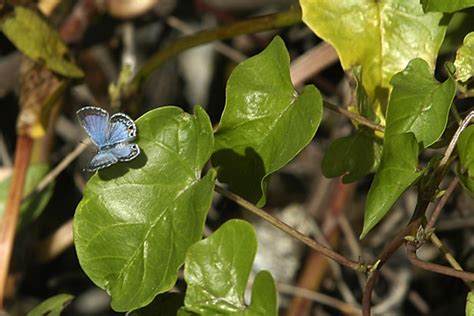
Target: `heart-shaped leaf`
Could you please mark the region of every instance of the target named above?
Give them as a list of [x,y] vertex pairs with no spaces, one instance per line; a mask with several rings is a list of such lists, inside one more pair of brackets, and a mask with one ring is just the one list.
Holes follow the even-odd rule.
[[275,285],[272,277],[268,272],[262,271],[256,276],[252,293],[252,301],[248,308],[244,301],[244,293],[256,251],[257,243],[255,232],[250,224],[241,220],[230,220],[223,225],[208,238],[197,243],[190,247],[186,256],[185,267],[185,279],[188,285],[185,300],[185,311],[202,315],[277,315],[277,302]]
[[349,136],[337,139],[332,143],[326,152],[322,161],[322,170],[325,177],[335,177],[343,175],[342,181],[345,183],[353,182],[376,170],[379,164],[382,152],[382,143],[378,140],[366,130],[361,129]]
[[454,64],[456,68],[455,76],[457,80],[462,81],[460,82],[465,82],[474,76],[474,32],[470,32],[472,33],[467,34],[463,42],[463,46],[458,49],[456,54],[456,58]]
[[313,86],[306,86],[300,95],[293,89],[289,73],[289,56],[281,38],[276,37],[264,51],[238,65],[229,78],[226,91],[227,97],[225,108],[215,136],[215,147],[211,162],[218,168],[219,180],[229,184],[232,190],[259,206],[263,206],[266,201],[266,194],[268,183],[268,176],[285,165],[311,141],[319,125],[322,114],[322,101],[319,91]]
[[67,55],[68,49],[60,37],[58,32],[53,28],[41,17],[36,12],[24,7],[16,6],[13,15],[5,18],[2,24],[2,30],[5,35],[19,50],[32,59],[41,63],[45,63],[48,68],[64,76],[75,78],[84,76],[82,70],[75,65],[73,61],[69,59]]
[[138,138],[136,142],[141,149],[141,154],[133,161],[117,164],[101,171],[90,179],[85,189],[84,196],[77,208],[74,223],[75,246],[81,266],[94,283],[108,291],[112,298],[112,307],[118,311],[134,310],[150,303],[156,295],[172,288],[176,282],[178,270],[184,261],[185,254],[189,246],[201,238],[205,218],[212,198],[215,174],[213,170],[201,179],[201,170],[210,157],[213,146],[212,126],[205,111],[198,107],[193,117],[176,107],[163,107],[147,113],[137,120]]
[[474,6],[474,0],[422,0],[423,8],[426,11],[432,11],[450,13],[458,11],[469,7]]
[[403,134],[397,134],[385,139],[384,144],[383,152],[380,165],[367,196],[363,230],[360,238],[364,238],[369,231],[383,218],[397,200],[418,178],[422,173],[417,170],[419,146],[418,142],[412,133],[405,133]]
[[440,84],[434,79],[429,66],[424,60],[417,58],[412,60],[404,70],[393,77],[391,81],[393,88],[390,98],[387,115],[385,138],[391,137],[391,135],[412,132],[418,141],[426,148],[437,141],[444,131],[447,123],[450,107],[453,100],[456,89],[454,79],[448,78],[444,83]]
[[362,66],[363,85],[367,92],[375,110],[382,122],[390,86],[389,82],[393,75],[405,68],[409,61],[414,58],[419,57],[427,61],[433,71],[438,51],[443,40],[446,28],[440,19],[444,16],[440,13],[424,13],[419,0],[382,0],[378,1],[368,0],[342,1],[324,0],[300,0],[303,12],[303,21],[320,37],[335,47],[344,69],[348,69],[358,65]]
[[26,315],[29,316],[41,316],[45,315],[52,316],[60,316],[62,310],[73,300],[74,296],[67,294],[60,294],[47,299],[37,306]]

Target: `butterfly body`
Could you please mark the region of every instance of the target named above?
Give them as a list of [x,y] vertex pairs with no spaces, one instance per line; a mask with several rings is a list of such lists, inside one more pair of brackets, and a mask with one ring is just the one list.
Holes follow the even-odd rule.
[[108,112],[98,107],[89,106],[79,109],[76,113],[81,124],[98,150],[97,154],[93,157],[88,166],[87,171],[93,171],[108,167],[120,161],[128,161],[133,159],[140,154],[140,150],[137,144],[130,143],[136,136],[137,129],[133,120],[125,114],[121,113],[117,113],[109,117]]

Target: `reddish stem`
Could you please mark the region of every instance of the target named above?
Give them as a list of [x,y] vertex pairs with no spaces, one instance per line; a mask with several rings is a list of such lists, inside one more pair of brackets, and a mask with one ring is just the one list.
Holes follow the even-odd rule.
[[11,180],[10,190],[3,218],[0,224],[1,229],[0,230],[0,311],[3,307],[3,303],[5,295],[8,275],[9,267],[20,208],[25,181],[33,145],[33,139],[25,134],[19,136],[17,141],[14,166],[13,172]]

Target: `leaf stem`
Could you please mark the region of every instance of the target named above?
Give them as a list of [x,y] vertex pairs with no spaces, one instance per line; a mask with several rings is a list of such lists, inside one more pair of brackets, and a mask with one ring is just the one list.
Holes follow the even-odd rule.
[[216,185],[214,190],[227,198],[233,201],[242,207],[258,216],[289,235],[299,240],[314,250],[335,261],[342,265],[359,272],[366,272],[366,267],[362,264],[347,258],[301,233],[292,227],[272,216],[263,210],[234,193],[229,191],[222,186]]
[[33,139],[24,133],[18,137],[16,148],[14,166],[10,188],[5,210],[0,226],[0,311],[3,307],[3,303],[6,290],[9,268],[15,236],[24,186],[33,145]]
[[459,180],[456,176],[451,182],[446,190],[444,194],[440,199],[435,208],[428,222],[425,227],[425,231],[427,231],[431,230],[434,226],[443,208],[447,202],[449,198],[458,184]]
[[210,42],[234,37],[238,35],[253,33],[274,29],[290,26],[301,22],[301,9],[297,6],[292,6],[286,11],[254,18],[225,25],[209,30],[205,30],[192,35],[181,37],[163,49],[154,54],[140,69],[132,80],[127,90],[126,97],[131,97],[137,93],[143,81],[149,77],[156,69],[166,61],[186,50],[193,47]]

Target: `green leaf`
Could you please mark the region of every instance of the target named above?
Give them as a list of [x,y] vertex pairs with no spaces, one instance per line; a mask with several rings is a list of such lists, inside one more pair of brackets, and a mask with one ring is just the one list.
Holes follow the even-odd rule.
[[474,76],[474,32],[470,32],[472,33],[467,34],[464,39],[463,46],[457,50],[455,62],[454,62],[456,69],[455,75],[456,79],[462,82],[465,82]]
[[347,183],[353,182],[376,170],[380,162],[382,151],[382,143],[367,131],[362,129],[349,136],[337,139],[332,143],[326,152],[322,161],[322,169],[324,176],[329,178],[343,175],[342,182]]
[[176,282],[178,270],[184,261],[185,254],[189,246],[201,238],[205,217],[210,206],[214,185],[215,173],[213,169],[201,179],[201,170],[210,157],[213,146],[212,127],[206,112],[198,106],[193,117],[176,107],[163,107],[147,113],[137,120],[138,138],[137,143],[141,149],[141,154],[132,161],[118,164],[100,171],[90,179],[85,189],[84,196],[77,208],[74,223],[75,246],[81,266],[94,283],[108,291],[112,298],[112,308],[118,311],[129,311],[148,305],[157,294],[170,290]]
[[298,154],[313,138],[321,120],[322,112],[322,98],[315,86],[306,86],[299,96],[291,84],[289,72],[289,57],[281,37],[276,37],[264,51],[237,66],[228,80],[226,105],[217,131],[212,163],[218,168],[219,180],[229,184],[232,190],[259,206],[263,206],[266,201],[266,193],[268,185],[268,176],[282,167]]
[[406,133],[402,134],[397,134],[385,139],[384,144],[383,152],[380,165],[368,193],[364,218],[363,230],[360,238],[364,238],[369,231],[382,219],[398,199],[418,178],[422,174],[417,170],[419,146],[418,142],[412,133]]
[[[23,197],[29,197],[21,204],[19,223],[19,230],[24,229],[30,223],[39,216],[47,205],[52,195],[54,186],[53,183],[49,185],[41,192],[30,195],[46,174],[49,168],[47,164],[39,163],[37,164],[33,164],[29,166],[25,184]],[[0,182],[0,219],[3,215],[10,188],[11,177],[9,177]]]
[[474,316],[474,292],[470,291],[467,296],[466,301],[466,308],[465,315],[468,316]]
[[229,220],[208,238],[197,243],[190,247],[186,256],[185,267],[185,279],[188,285],[185,300],[185,310],[196,314],[207,315],[276,315],[277,307],[276,289],[272,276],[267,272],[262,271],[256,276],[252,293],[251,305],[247,308],[244,301],[244,293],[256,251],[257,243],[255,232],[252,226],[243,220]]
[[61,315],[61,311],[71,302],[74,297],[73,295],[65,294],[60,294],[47,299],[37,306],[26,315],[29,316],[46,316],[44,315],[53,316],[57,316]]
[[433,72],[437,54],[444,37],[446,26],[442,20],[442,13],[424,13],[418,0],[382,0],[378,1],[368,0],[341,1],[325,0],[300,0],[303,12],[303,21],[320,37],[335,47],[344,69],[348,69],[358,65],[362,66],[363,85],[370,99],[374,105],[374,110],[382,121],[390,87],[389,82],[393,75],[405,68],[409,61],[414,58],[419,57],[427,61]]
[[440,84],[434,79],[429,66],[424,60],[417,58],[412,60],[404,70],[394,76],[391,81],[393,88],[390,98],[388,109],[385,136],[387,138],[395,134],[399,134],[411,132],[415,135],[416,139],[426,148],[438,140],[444,131],[447,123],[450,108],[456,89],[454,79],[448,78],[444,83]]
[[180,293],[164,293],[156,296],[152,303],[147,306],[131,312],[132,313],[126,314],[129,316],[162,316],[177,315],[178,311],[184,304],[184,294]]
[[423,9],[426,11],[432,11],[450,13],[474,6],[474,0],[422,0]]
[[67,55],[68,51],[67,47],[61,39],[58,32],[54,29],[41,17],[36,12],[24,7],[18,6],[14,9],[14,14],[5,18],[2,25],[2,30],[5,35],[19,50],[32,59],[41,63],[45,63],[48,68],[64,76],[74,78],[83,77],[84,73],[74,63]]
[[462,166],[467,169],[469,176],[474,179],[474,125],[470,125],[465,129],[463,131],[459,137],[457,144],[458,154],[459,152],[459,158]]

